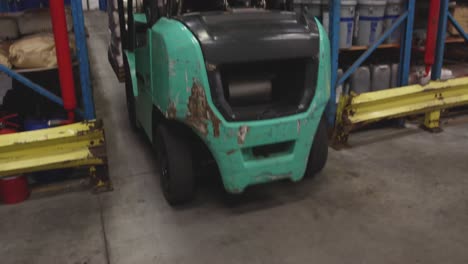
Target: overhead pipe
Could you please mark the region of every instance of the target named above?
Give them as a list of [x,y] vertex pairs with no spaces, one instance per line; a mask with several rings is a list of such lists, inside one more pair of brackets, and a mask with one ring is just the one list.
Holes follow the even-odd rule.
[[70,51],[64,2],[63,0],[54,0],[49,3],[55,42],[56,52],[61,90],[62,97],[64,108],[67,112],[69,122],[74,122],[75,118],[75,114],[74,112],[77,106],[71,58]]

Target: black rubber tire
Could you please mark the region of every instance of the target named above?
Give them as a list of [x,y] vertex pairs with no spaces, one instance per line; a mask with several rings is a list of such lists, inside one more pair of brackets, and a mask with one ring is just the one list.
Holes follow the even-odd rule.
[[171,130],[170,127],[163,123],[158,125],[155,132],[154,143],[157,154],[158,164],[160,175],[161,187],[165,198],[170,205],[174,206],[183,204],[193,200],[195,192],[195,181],[191,151],[189,146],[182,136],[177,134],[175,130]]
[[125,78],[125,86],[126,100],[128,116],[131,127],[136,131],[140,130],[139,129],[139,126],[136,115],[136,111],[135,98],[133,92],[133,86],[130,73],[130,70],[126,56],[124,60]]
[[322,171],[325,166],[327,162],[328,156],[328,139],[326,119],[322,118],[314,138],[314,142],[313,142],[307,166],[306,176],[311,176],[315,175],[321,171]]

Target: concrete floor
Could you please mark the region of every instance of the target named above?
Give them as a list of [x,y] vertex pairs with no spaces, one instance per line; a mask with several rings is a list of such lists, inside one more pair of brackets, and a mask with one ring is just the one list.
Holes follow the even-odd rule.
[[319,176],[296,184],[283,182],[256,187],[249,190],[236,206],[228,206],[223,202],[221,189],[215,184],[201,183],[196,201],[188,207],[173,209],[167,205],[161,193],[153,155],[146,141],[132,133],[127,121],[123,87],[117,81],[106,59],[107,40],[106,17],[104,13],[90,13],[87,17],[90,36],[90,53],[98,114],[105,120],[111,176],[115,187],[115,191],[96,196],[86,192],[78,192],[30,201],[16,206],[0,206],[0,263],[71,263],[75,264],[180,263],[313,263],[468,263],[468,122],[456,122],[445,128],[445,133],[430,134],[416,128],[375,130],[355,134],[350,138],[354,148],[338,152],[331,151],[328,166]]

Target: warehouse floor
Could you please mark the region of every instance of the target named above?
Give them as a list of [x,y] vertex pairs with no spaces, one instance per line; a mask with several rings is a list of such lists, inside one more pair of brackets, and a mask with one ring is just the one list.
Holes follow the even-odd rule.
[[251,188],[234,207],[223,203],[221,188],[209,181],[201,183],[196,202],[183,208],[173,209],[167,205],[161,193],[153,155],[147,142],[133,133],[128,125],[123,86],[119,84],[107,61],[108,31],[106,13],[87,13],[87,22],[90,35],[90,53],[98,115],[105,120],[111,176],[115,191],[99,195],[93,195],[86,191],[32,200],[16,206],[0,206],[0,263],[71,263],[76,264],[113,263],[269,263],[425,263],[468,263],[468,122],[462,119],[452,120],[442,134],[430,134],[416,128],[374,130],[355,134],[350,138],[354,148],[338,152],[331,151],[328,166],[319,176],[298,183],[282,182]]

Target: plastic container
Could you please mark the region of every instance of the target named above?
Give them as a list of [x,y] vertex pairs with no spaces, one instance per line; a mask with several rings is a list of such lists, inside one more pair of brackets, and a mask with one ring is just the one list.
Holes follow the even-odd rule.
[[371,83],[371,75],[369,67],[365,66],[361,66],[351,75],[350,82],[350,91],[358,94],[365,93],[370,91]]
[[293,3],[294,12],[298,13],[302,12],[302,2],[304,1],[300,0],[294,0]]
[[391,65],[391,77],[390,88],[394,88],[398,86],[398,80],[399,64],[396,63]]
[[34,179],[34,182],[40,184],[48,184],[61,181],[68,179],[70,179],[70,176],[73,176],[73,169],[59,169],[55,170],[41,171],[30,174],[31,178]]
[[44,3],[49,1],[39,0],[29,0],[27,1],[22,1],[23,3],[23,7],[22,5],[23,10],[28,9],[40,8],[45,6],[49,3]]
[[31,131],[43,129],[49,128],[48,121],[46,120],[41,120],[29,119],[24,122],[24,130],[27,131]]
[[[405,0],[388,0],[385,12],[384,23],[384,25],[385,29],[389,29],[398,18],[403,13]],[[401,38],[401,33],[400,29],[396,29],[389,37],[386,41],[386,43],[399,43],[399,42]]]
[[108,6],[107,4],[107,0],[99,0],[99,10],[103,11],[107,11]]
[[307,17],[312,20],[316,18],[317,18],[320,20],[322,20],[321,4],[321,0],[303,0],[303,10]]
[[352,46],[355,20],[355,12],[357,1],[355,0],[341,0],[340,21],[340,48],[349,48]]
[[0,199],[2,203],[7,204],[16,204],[24,201],[29,198],[30,192],[28,184],[27,179],[24,175],[15,176],[1,179],[0,180]]
[[322,19],[322,24],[325,29],[328,34],[329,32],[330,19],[329,6],[329,0],[323,0],[321,1]]
[[17,130],[13,129],[5,128],[0,128],[0,135],[4,135],[9,134],[17,133]]
[[0,11],[1,13],[5,13],[9,11],[9,6],[7,1],[0,1]]
[[[8,1],[2,0],[0,4],[0,12],[16,12],[23,11],[29,9],[33,9],[47,7],[49,6],[49,1],[47,0],[35,0],[13,1]],[[65,4],[70,4],[70,0],[65,0]]]
[[383,26],[385,10],[387,0],[358,0],[358,7],[358,32],[356,41],[357,45],[369,46],[375,43],[381,35],[383,31]]
[[391,74],[391,69],[389,65],[373,65],[371,68],[371,79],[372,77],[371,86],[371,90],[374,91],[384,90],[390,88]]
[[[344,86],[342,85],[344,84],[337,86],[336,91],[336,103],[338,104],[342,94],[343,94],[344,90],[343,89]],[[343,69],[338,69],[337,74],[338,81],[343,75]]]

